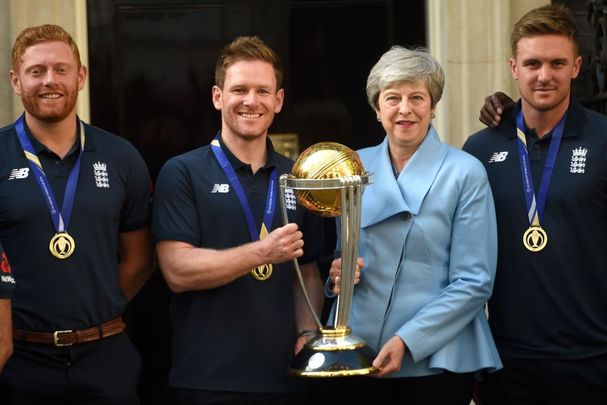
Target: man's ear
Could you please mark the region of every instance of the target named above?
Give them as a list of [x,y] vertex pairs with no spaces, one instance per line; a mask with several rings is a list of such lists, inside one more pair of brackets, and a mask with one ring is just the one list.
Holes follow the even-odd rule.
[[573,79],[577,78],[580,72],[582,61],[582,56],[577,56],[574,61],[573,70],[571,78]]
[[284,101],[284,89],[279,89],[276,95],[277,103],[276,101],[275,111],[273,112],[278,113],[281,111]]
[[18,76],[14,71],[15,70],[10,70],[9,73],[9,77],[11,85],[13,88],[15,94],[19,96],[23,95],[22,94],[22,90],[20,80]]
[[215,85],[214,85],[212,89],[212,99],[214,106],[217,110],[221,110],[223,102],[222,101],[222,90],[219,86]]
[[78,71],[78,89],[81,90],[84,88],[86,81],[88,73],[87,68],[83,65],[81,65]]
[[515,59],[514,58],[510,58],[509,61],[510,69],[512,77],[516,80],[518,80],[517,65],[517,63]]

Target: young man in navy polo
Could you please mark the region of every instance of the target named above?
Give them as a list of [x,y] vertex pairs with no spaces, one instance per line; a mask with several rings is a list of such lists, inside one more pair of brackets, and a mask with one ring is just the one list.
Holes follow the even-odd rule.
[[[603,404],[607,395],[607,275],[607,117],[585,108],[571,97],[571,81],[579,75],[581,63],[574,15],[563,6],[551,5],[531,10],[516,23],[511,36],[512,55],[510,62],[512,76],[517,81],[521,98],[512,111],[505,112],[498,127],[483,130],[469,138],[463,148],[484,163],[494,194],[498,226],[498,265],[493,295],[489,303],[489,322],[504,365],[503,369],[486,377],[481,386],[481,402],[489,404]],[[488,109],[481,113],[481,120],[495,126],[500,120]],[[488,98],[488,102],[501,98],[498,94]]]
[[[138,404],[136,389],[140,368],[140,357],[124,331],[125,326],[121,318],[127,302],[142,286],[153,269],[149,227],[150,180],[145,163],[132,145],[124,139],[84,123],[76,115],[76,99],[86,80],[87,70],[80,62],[78,49],[69,34],[56,24],[26,28],[15,41],[10,79],[15,93],[21,97],[25,112],[15,123],[0,130],[0,239],[10,259],[14,275],[20,281],[11,297],[12,307],[14,351],[0,375],[0,404],[76,403]],[[7,315],[4,310],[0,322],[2,326]]]
[[322,255],[323,238],[320,218],[291,203],[287,207],[290,223],[283,226],[278,199],[278,176],[290,171],[293,162],[275,152],[266,134],[275,116],[282,108],[284,91],[281,87],[282,67],[277,55],[257,37],[240,37],[223,49],[217,63],[212,93],[215,108],[221,112],[222,121],[221,130],[211,144],[170,159],[161,170],[155,191],[153,215],[153,235],[161,269],[173,294],[170,312],[173,326],[172,361],[169,382],[171,399],[176,404],[295,404],[303,401],[297,381],[287,373],[289,362],[308,338],[302,334],[297,338],[297,332],[316,328],[296,280],[292,259],[299,258],[303,275],[318,314],[323,301],[322,284],[315,261]]

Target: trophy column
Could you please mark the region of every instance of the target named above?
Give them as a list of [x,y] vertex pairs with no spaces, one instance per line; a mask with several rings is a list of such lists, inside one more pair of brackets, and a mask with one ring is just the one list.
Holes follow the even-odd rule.
[[341,291],[336,300],[336,306],[334,326],[335,330],[346,330],[348,321],[353,294],[355,273],[358,248],[360,221],[360,206],[362,191],[362,185],[360,176],[352,176],[339,179],[344,185],[340,190],[341,204],[341,250],[342,268],[340,288]]

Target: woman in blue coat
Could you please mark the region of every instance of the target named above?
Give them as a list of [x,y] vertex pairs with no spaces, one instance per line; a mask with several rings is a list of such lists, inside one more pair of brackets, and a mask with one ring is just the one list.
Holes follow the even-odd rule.
[[[484,308],[491,294],[495,275],[497,240],[494,203],[483,165],[467,153],[442,143],[431,122],[444,85],[444,74],[438,62],[426,51],[395,46],[383,55],[370,72],[367,82],[367,98],[387,134],[382,144],[358,151],[365,170],[374,174],[374,183],[366,187],[363,193],[359,258],[360,272],[354,292],[349,321],[353,333],[363,338],[378,354],[372,365],[379,370],[375,376],[391,378],[355,378],[348,390],[353,395],[362,390],[378,395],[397,396],[402,404],[469,404],[475,375],[482,370],[494,370],[502,366],[488,326]],[[334,294],[339,291],[340,259],[332,263],[330,274]]]

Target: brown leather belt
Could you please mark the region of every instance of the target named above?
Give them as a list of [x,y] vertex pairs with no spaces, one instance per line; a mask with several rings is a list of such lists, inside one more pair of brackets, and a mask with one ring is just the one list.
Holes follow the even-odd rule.
[[18,340],[22,341],[46,344],[51,344],[55,346],[73,346],[71,345],[95,341],[104,338],[119,334],[125,330],[125,324],[120,317],[97,326],[80,330],[61,330],[53,332],[48,332],[26,331],[17,329],[13,330],[13,340]]

